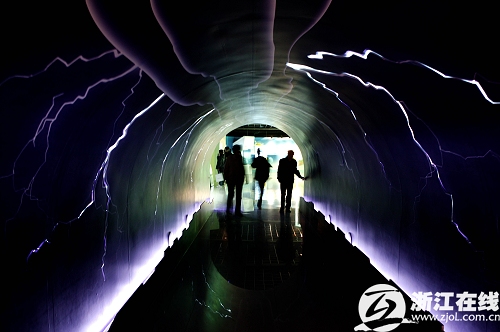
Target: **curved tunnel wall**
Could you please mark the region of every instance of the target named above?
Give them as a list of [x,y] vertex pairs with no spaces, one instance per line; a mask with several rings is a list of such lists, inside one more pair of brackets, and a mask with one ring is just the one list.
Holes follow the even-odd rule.
[[[353,104],[354,108],[350,109],[340,102],[335,95],[319,87],[303,73],[297,72],[293,74],[294,90],[297,94],[310,97],[298,103],[293,94],[283,97],[270,108],[250,111],[212,108],[208,106],[185,107],[173,104],[165,96],[134,122],[127,130],[127,134],[112,153],[108,170],[109,192],[96,188],[96,204],[84,212],[81,218],[67,224],[61,223],[48,232],[50,243],[30,258],[30,265],[38,259],[53,266],[46,271],[46,279],[51,286],[49,292],[38,296],[53,296],[52,309],[57,317],[72,317],[84,324],[90,316],[100,315],[106,304],[126,284],[145,272],[147,261],[170,245],[188,225],[191,216],[210,195],[209,164],[217,144],[228,132],[245,123],[267,123],[285,131],[299,145],[305,162],[305,174],[311,176],[305,183],[305,199],[314,202],[316,208],[325,214],[327,220],[349,234],[351,241],[369,256],[375,266],[407,290],[417,290],[426,287],[460,288],[479,282],[477,261],[471,248],[451,225],[449,197],[434,183],[433,192],[423,194],[419,183],[429,170],[428,162],[412,140],[403,116],[391,99],[382,93],[354,85],[344,95],[362,93],[377,112],[370,114],[366,106]],[[54,170],[53,176],[59,179],[52,191],[57,192],[71,181],[73,173],[61,172],[67,167],[63,165]],[[421,201],[432,199],[424,208],[432,207],[431,220],[419,218],[415,201],[421,193]],[[69,140],[74,146],[64,157],[82,159],[76,152],[85,142]],[[73,321],[55,319],[51,323],[59,330],[73,326]],[[76,292],[84,297],[77,302],[68,303],[65,297]],[[464,272],[472,275],[450,281],[449,274]],[[460,262],[443,262],[459,252]],[[107,193],[111,198],[107,214],[102,207],[107,204]],[[379,121],[393,123],[394,129],[381,125]],[[381,119],[379,110],[389,113]],[[78,204],[72,210],[73,215],[78,213]],[[355,119],[351,111],[362,115]],[[430,177],[428,186],[437,179]],[[87,293],[90,288],[96,296]],[[369,134],[369,142],[363,131]]]
[[[491,291],[498,285],[492,267],[498,256],[498,148],[498,107],[486,101],[475,86],[461,81],[447,80],[422,67],[398,64],[372,56],[366,60],[356,57],[348,59],[325,56],[323,60],[306,57],[324,37],[313,29],[307,39],[294,45],[299,51],[290,55],[278,47],[296,40],[275,38],[275,72],[262,71],[257,82],[242,81],[243,91],[237,89],[240,78],[253,76],[246,72],[224,73],[229,98],[210,104],[192,102],[221,97],[217,84],[206,77],[192,85],[170,84],[182,90],[163,97],[147,110],[148,106],[162,94],[157,85],[122,55],[110,54],[96,61],[79,62],[69,70],[62,65],[29,80],[15,79],[3,81],[0,91],[19,138],[4,150],[5,160],[16,161],[3,167],[2,180],[5,260],[13,269],[2,314],[6,329],[68,330],[85,329],[107,310],[125,285],[147,276],[158,257],[188,225],[191,216],[210,196],[209,164],[219,140],[229,131],[247,123],[265,123],[283,130],[297,143],[304,158],[306,180],[303,194],[332,223],[341,228],[384,274],[408,291]],[[48,122],[41,137],[25,147],[52,103],[54,111],[64,106],[56,121]],[[102,77],[119,78],[95,87],[75,103],[65,105],[63,100],[71,100]],[[398,100],[405,100],[406,114],[386,91],[363,85],[369,81],[384,87]],[[321,17],[316,14],[301,21],[303,28]],[[68,99],[54,98],[66,84]],[[288,54],[291,66],[281,71]],[[360,81],[344,72],[360,75],[365,81]],[[3,133],[13,132],[4,122]],[[19,90],[31,98],[19,98]],[[311,68],[292,66],[298,62]],[[108,150],[110,164],[104,164]],[[496,87],[484,83],[491,92]],[[174,69],[177,60],[169,58]],[[287,16],[277,11],[276,18]],[[304,28],[294,31],[298,37]]]

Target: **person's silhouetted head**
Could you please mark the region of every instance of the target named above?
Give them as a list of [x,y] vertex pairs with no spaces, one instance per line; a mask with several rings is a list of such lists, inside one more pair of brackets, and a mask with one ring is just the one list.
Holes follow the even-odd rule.
[[287,155],[288,159],[292,159],[294,154],[294,151],[292,150],[288,150],[288,157]]
[[240,153],[240,149],[241,149],[240,145],[233,145],[233,153]]

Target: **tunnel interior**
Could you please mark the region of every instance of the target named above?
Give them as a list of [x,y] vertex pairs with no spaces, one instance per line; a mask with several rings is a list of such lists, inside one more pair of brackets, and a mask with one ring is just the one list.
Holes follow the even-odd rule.
[[[489,36],[494,36],[493,10],[484,3],[466,9],[447,2],[406,7],[388,1],[375,5],[325,1],[264,1],[176,3],[176,7],[163,2],[115,4],[110,1],[90,1],[67,9],[63,3],[14,5],[3,13],[2,31],[11,31],[4,44],[13,47],[0,71],[1,131],[2,255],[7,281],[2,288],[1,328],[46,331],[82,330],[109,322],[103,313],[116,313],[137,286],[147,278],[164,253],[189,225],[194,213],[211,200],[210,164],[221,139],[238,128],[258,123],[279,129],[295,141],[304,159],[304,199],[325,215],[325,219],[349,235],[350,242],[369,257],[374,267],[410,294],[418,291],[472,293],[498,291],[499,227],[499,132],[500,74]],[[456,324],[455,331],[471,331],[471,325]],[[499,322],[487,325],[489,332],[498,329]],[[66,8],[68,15],[56,15],[57,8]]]

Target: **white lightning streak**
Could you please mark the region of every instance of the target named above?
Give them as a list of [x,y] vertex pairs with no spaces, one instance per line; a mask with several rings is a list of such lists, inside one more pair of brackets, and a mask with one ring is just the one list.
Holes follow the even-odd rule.
[[[405,108],[402,102],[395,99],[393,95],[388,90],[382,86],[373,84],[373,83],[363,81],[360,77],[347,73],[335,73],[317,69],[307,66],[298,64],[288,63],[287,66],[293,69],[300,71],[305,72],[308,77],[328,91],[336,95],[339,100],[339,94],[336,92],[330,89],[323,83],[313,78],[310,72],[314,72],[326,75],[340,77],[345,77],[356,80],[366,87],[368,87],[385,92],[400,108],[406,120],[408,128],[414,142],[425,156],[428,161],[430,169],[429,173],[427,174],[425,178],[431,177],[433,173],[436,173],[440,185],[446,195],[450,198],[451,204],[451,221],[463,238],[471,245],[470,241],[464,233],[460,230],[458,225],[454,220],[454,208],[453,195],[448,192],[442,181],[438,167],[416,138],[412,127],[411,127],[409,118]],[[372,151],[376,154],[375,150],[368,144]],[[355,116],[351,109],[351,113]],[[366,133],[363,134],[366,138]],[[342,103],[347,106],[343,101]]]
[[485,99],[492,104],[496,105],[500,105],[500,101],[493,101],[487,94],[480,83],[474,79],[466,79],[458,77],[447,75],[421,62],[413,60],[409,60],[397,61],[391,60],[371,50],[367,49],[362,53],[352,51],[348,51],[341,55],[336,54],[327,52],[320,51],[308,56],[308,58],[313,59],[323,59],[323,56],[330,56],[340,58],[349,58],[355,56],[367,60],[369,54],[373,54],[384,60],[392,63],[401,64],[410,64],[428,69],[442,77],[446,79],[450,79],[457,80],[470,84],[475,85],[481,93]]

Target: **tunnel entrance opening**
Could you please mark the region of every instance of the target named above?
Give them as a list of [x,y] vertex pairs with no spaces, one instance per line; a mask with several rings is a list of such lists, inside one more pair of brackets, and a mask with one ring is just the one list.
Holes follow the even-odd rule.
[[[296,275],[302,253],[302,230],[298,220],[298,203],[303,194],[303,181],[295,181],[292,197],[292,206],[291,213],[280,214],[281,196],[280,185],[277,179],[279,159],[287,157],[287,150],[293,150],[299,171],[304,175],[304,164],[301,151],[293,139],[277,128],[268,125],[250,124],[233,130],[221,139],[213,154],[212,169],[220,171],[217,166],[217,155],[227,147],[232,149],[234,145],[240,145],[245,169],[245,180],[242,193],[242,217],[236,217],[225,213],[227,200],[227,185],[223,182],[218,182],[214,175],[214,184],[213,188],[215,205],[214,209],[219,221],[218,226],[210,231],[211,258],[220,275],[233,285],[250,290],[265,290],[280,286]],[[260,188],[255,178],[255,169],[250,165],[259,154],[266,159],[271,166],[269,177],[264,186],[261,209],[257,205],[260,195]]]
[[[250,124],[238,128],[230,132],[224,137],[220,141],[214,151],[211,166],[212,171],[211,184],[214,191],[214,198],[218,203],[215,208],[222,211],[225,207],[227,194],[227,189],[224,182],[217,180],[217,174],[222,171],[217,165],[217,156],[220,150],[224,151],[226,147],[232,148],[236,144],[241,146],[244,167],[245,169],[245,181],[242,194],[242,206],[243,212],[253,211],[260,196],[260,189],[257,181],[255,181],[255,170],[251,165],[253,161],[258,155],[257,151],[259,150],[261,156],[267,159],[271,166],[269,174],[269,178],[264,185],[264,191],[262,199],[262,209],[279,209],[281,204],[280,184],[277,179],[277,173],[279,160],[286,157],[288,150],[294,150],[294,158],[297,162],[297,167],[301,174],[304,175],[304,162],[300,148],[289,135],[277,128],[269,125],[259,124]],[[294,182],[292,197],[292,208],[298,207],[299,198],[304,195],[304,182],[299,180]]]

